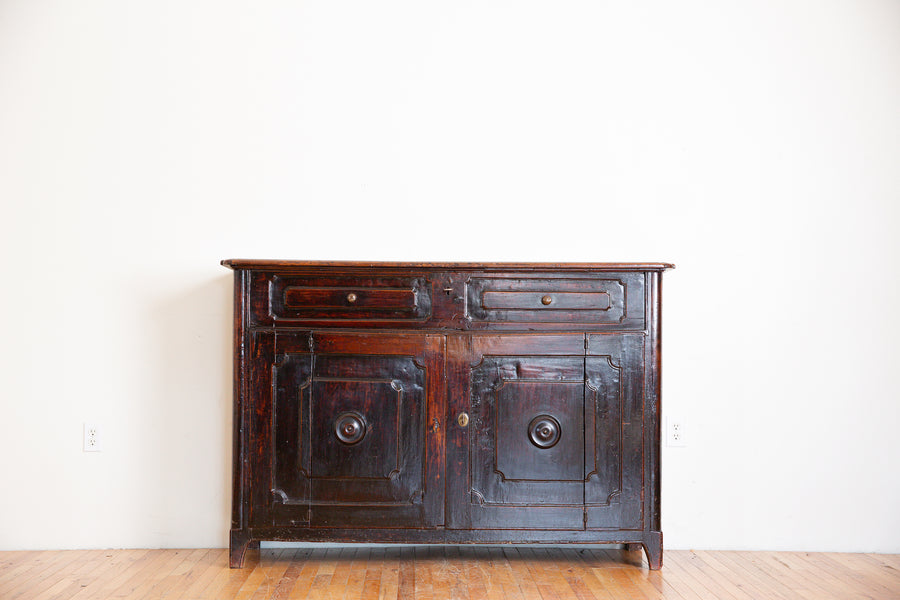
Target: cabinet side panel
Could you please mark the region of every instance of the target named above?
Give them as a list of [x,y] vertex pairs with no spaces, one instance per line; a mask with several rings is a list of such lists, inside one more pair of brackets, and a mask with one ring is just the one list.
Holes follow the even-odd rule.
[[233,469],[232,488],[232,529],[240,529],[248,526],[244,517],[244,503],[249,483],[246,477],[247,473],[245,452],[247,445],[244,435],[246,431],[246,406],[245,397],[246,369],[245,350],[247,314],[246,303],[246,271],[236,269],[234,273],[233,290],[233,382],[232,465]]
[[661,463],[660,450],[661,428],[661,316],[662,288],[661,273],[652,272],[646,274],[648,282],[647,306],[648,320],[648,342],[645,347],[645,362],[646,366],[644,420],[645,468],[645,513],[648,517],[644,528],[657,532],[661,532]]

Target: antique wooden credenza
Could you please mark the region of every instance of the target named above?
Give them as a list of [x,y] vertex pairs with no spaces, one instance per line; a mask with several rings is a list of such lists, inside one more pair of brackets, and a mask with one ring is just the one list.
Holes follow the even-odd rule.
[[262,540],[355,542],[458,543],[620,543],[643,546],[652,569],[661,567],[660,488],[660,339],[661,275],[669,263],[537,264],[303,262],[235,259],[222,262],[234,270],[234,468],[230,566],[241,567],[246,549]]

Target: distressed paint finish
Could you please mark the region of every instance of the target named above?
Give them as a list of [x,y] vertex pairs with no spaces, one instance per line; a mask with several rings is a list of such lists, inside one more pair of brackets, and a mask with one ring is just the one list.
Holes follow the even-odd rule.
[[645,548],[651,569],[662,566],[659,490],[660,340],[660,279],[666,263],[368,263],[230,260],[222,263],[235,270],[234,376],[234,484],[230,563],[240,567],[246,550],[262,540],[447,543],[622,543]]

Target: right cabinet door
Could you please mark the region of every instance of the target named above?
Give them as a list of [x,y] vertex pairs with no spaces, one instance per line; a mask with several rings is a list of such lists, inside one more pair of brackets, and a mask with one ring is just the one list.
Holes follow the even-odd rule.
[[507,335],[466,336],[449,345],[459,350],[459,374],[464,383],[457,392],[459,413],[469,415],[469,424],[458,428],[456,454],[466,456],[457,460],[454,490],[462,505],[449,501],[449,528],[502,529],[641,529],[642,427],[642,335]]

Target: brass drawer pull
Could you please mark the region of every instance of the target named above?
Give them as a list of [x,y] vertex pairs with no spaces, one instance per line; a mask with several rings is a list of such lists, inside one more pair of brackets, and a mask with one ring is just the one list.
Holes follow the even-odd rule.
[[347,296],[347,301],[350,303],[355,303],[358,298],[357,294],[350,292]]
[[542,304],[545,305],[549,305],[551,304],[553,300],[552,296],[548,295],[544,295],[541,299]]

